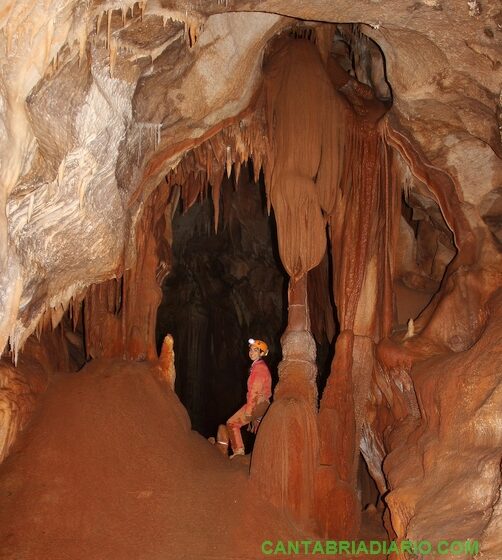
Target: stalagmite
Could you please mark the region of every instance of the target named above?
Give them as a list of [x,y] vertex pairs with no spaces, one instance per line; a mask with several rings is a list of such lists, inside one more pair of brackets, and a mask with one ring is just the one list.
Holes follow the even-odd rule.
[[411,338],[415,335],[415,331],[414,322],[412,318],[411,317],[408,321],[407,326],[407,332],[405,336],[405,338]]
[[288,294],[288,325],[281,339],[283,359],[279,365],[279,383],[274,393],[274,401],[263,422],[254,449],[251,476],[270,501],[288,512],[305,527],[315,528],[315,504],[316,472],[319,458],[318,453],[316,411],[317,392],[315,382],[317,371],[315,360],[315,343],[309,329],[306,275],[297,280],[291,279]]
[[176,374],[174,356],[174,341],[172,336],[169,334],[164,337],[164,339],[159,360],[159,368],[162,376],[168,383],[170,388],[174,391],[175,385]]
[[[319,459],[316,414],[317,402],[315,352],[315,344],[310,329],[307,295],[307,272],[319,264],[326,247],[325,223],[322,214],[315,183],[315,176],[321,160],[323,130],[329,110],[331,88],[317,51],[311,43],[299,40],[293,41],[285,39],[279,44],[265,66],[267,111],[269,130],[269,141],[273,148],[272,162],[268,161],[273,170],[268,172],[270,199],[277,218],[279,248],[282,262],[291,277],[288,294],[288,326],[281,340],[283,360],[279,366],[279,383],[274,394],[274,402],[264,422],[256,444],[251,475],[260,483],[270,500],[290,512],[304,524],[313,524],[316,517],[316,473]],[[301,462],[293,461],[293,451],[303,458]],[[276,445],[278,433],[280,445]]]

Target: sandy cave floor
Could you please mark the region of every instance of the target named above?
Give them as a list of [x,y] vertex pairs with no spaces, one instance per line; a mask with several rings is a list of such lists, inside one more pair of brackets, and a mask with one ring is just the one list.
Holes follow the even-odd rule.
[[0,469],[0,559],[5,560],[83,560],[262,559],[261,544],[264,540],[304,539],[313,536],[299,533],[275,508],[263,501],[248,481],[246,462],[227,460],[201,436],[188,428],[188,417],[177,397],[154,375],[150,363],[93,361],[81,373],[57,375],[41,401],[33,419]]

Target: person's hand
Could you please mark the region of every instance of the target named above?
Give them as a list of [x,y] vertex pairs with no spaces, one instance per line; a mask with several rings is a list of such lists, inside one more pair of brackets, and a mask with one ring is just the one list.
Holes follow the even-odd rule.
[[250,427],[249,430],[251,433],[256,434],[260,424],[261,419],[259,418],[257,419],[256,419],[249,424]]

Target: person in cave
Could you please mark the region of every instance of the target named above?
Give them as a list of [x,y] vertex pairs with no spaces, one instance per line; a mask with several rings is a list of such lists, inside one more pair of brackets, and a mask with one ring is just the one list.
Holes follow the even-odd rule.
[[263,359],[268,353],[268,345],[263,341],[250,338],[249,341],[249,357],[252,362],[247,383],[247,395],[246,402],[227,422],[228,433],[233,453],[230,458],[245,454],[244,446],[241,433],[241,428],[247,424],[251,425],[251,432],[256,433],[260,422],[270,404],[270,399],[272,394],[271,383],[271,375],[268,367],[266,363]]

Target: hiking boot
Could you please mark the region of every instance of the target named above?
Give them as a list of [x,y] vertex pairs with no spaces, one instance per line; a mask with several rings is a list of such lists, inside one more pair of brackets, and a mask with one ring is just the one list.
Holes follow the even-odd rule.
[[230,459],[232,459],[237,456],[244,456],[245,454],[245,453],[244,449],[238,449],[234,451],[232,455],[230,455]]

